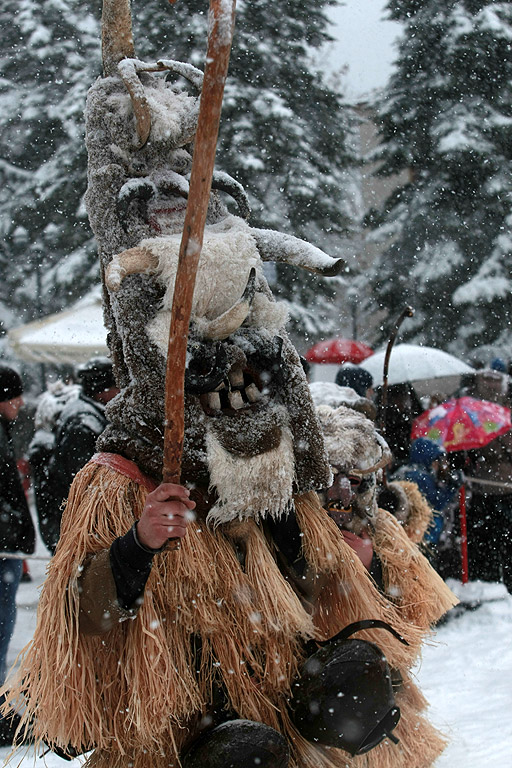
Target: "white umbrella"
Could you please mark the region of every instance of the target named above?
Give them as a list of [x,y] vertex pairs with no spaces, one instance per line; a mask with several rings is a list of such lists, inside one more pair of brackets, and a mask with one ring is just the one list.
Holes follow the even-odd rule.
[[97,287],[70,308],[61,312],[50,315],[9,331],[8,340],[16,355],[21,359],[37,363],[72,364],[83,362],[96,355],[108,355],[106,336],[107,332],[104,325],[101,298],[101,287]]
[[[393,347],[389,361],[388,385],[410,382],[414,384],[415,388],[420,395],[433,392],[433,384],[437,391],[446,394],[453,392],[457,386],[462,374],[475,372],[473,368],[464,362],[442,350],[436,348],[403,343]],[[383,382],[383,369],[386,349],[378,351],[361,363],[360,367],[372,374],[374,381],[374,386],[381,386]]]

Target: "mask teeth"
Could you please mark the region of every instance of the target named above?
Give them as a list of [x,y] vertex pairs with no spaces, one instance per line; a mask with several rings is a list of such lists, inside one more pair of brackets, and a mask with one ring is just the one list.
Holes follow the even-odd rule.
[[241,393],[237,390],[233,390],[228,393],[228,399],[230,404],[233,409],[238,410],[244,408],[244,402]]
[[232,389],[239,389],[243,388],[244,384],[244,376],[242,368],[235,368],[230,371],[228,376],[230,384]]
[[262,394],[256,385],[257,384],[251,383],[253,384],[248,385],[245,390],[248,401],[252,403],[258,402],[261,398]]
[[336,501],[332,501],[327,504],[327,510],[331,512],[342,512],[348,514],[352,513],[352,507],[347,507],[349,508],[344,507]]
[[203,406],[212,412],[219,412],[224,409],[241,410],[259,402],[263,398],[263,394],[255,382],[251,381],[244,387],[245,379],[242,369],[229,372],[229,377],[222,382],[212,391],[201,395]]
[[214,410],[221,410],[221,405],[220,396],[218,392],[212,392],[208,394],[207,399],[208,407]]

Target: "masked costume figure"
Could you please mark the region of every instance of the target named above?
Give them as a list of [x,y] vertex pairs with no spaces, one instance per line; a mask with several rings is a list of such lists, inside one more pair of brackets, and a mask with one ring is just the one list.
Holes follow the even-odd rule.
[[[201,88],[201,73],[189,65],[168,61],[149,66],[133,57],[126,2],[104,9],[104,74],[89,92],[86,117],[89,160],[88,212],[100,251],[109,342],[120,393],[106,408],[109,424],[98,443],[99,454],[76,476],[62,520],[61,537],[41,595],[37,629],[20,665],[17,689],[13,687],[10,700],[24,703],[23,722],[32,725],[34,737],[62,750],[90,751],[87,765],[105,768],[165,768],[197,765],[199,740],[214,733],[221,742],[230,722],[250,741],[253,733],[273,734],[257,754],[258,764],[296,768],[343,768],[352,765],[350,753],[306,740],[293,724],[293,686],[314,640],[325,641],[351,622],[369,618],[384,620],[408,640],[408,646],[378,628],[360,634],[377,644],[393,668],[408,668],[418,654],[424,631],[410,623],[408,611],[384,598],[319,502],[315,491],[331,483],[322,437],[300,361],[284,330],[285,312],[273,299],[263,273],[262,260],[283,260],[323,274],[335,274],[340,265],[314,246],[281,233],[251,229],[244,219],[229,214],[216,193],[212,194],[194,296],[185,379],[185,435],[181,482],[191,488],[197,513],[178,551],[146,552],[138,548],[133,526],[142,513],[147,495],[161,482],[167,339],[197,113],[197,100],[155,72],[164,69],[183,75],[194,87]],[[216,175],[213,184],[231,192],[246,213],[244,191],[228,176]],[[217,741],[216,764],[228,765]],[[117,24],[108,23],[117,9]]]
[[[388,446],[376,430],[374,424],[361,413],[347,406],[317,405],[317,413],[322,427],[327,451],[335,479],[330,488],[320,494],[325,507],[342,532],[344,537],[365,564],[383,593],[392,604],[400,608],[414,626],[427,631],[443,614],[450,605],[450,592],[394,515],[377,506],[377,478],[379,471],[389,463],[391,456]],[[396,699],[403,715],[395,733],[400,737],[400,743],[390,751],[384,743],[367,756],[378,763],[380,750],[385,765],[407,768],[426,768],[435,761],[446,745],[444,739],[431,725],[423,714],[427,704],[411,677],[409,666],[395,669]],[[322,386],[322,393],[333,404],[333,393]],[[313,383],[312,388],[316,404],[320,399],[320,392]]]
[[[419,489],[416,483],[404,480],[399,480],[379,482],[379,472],[376,478],[378,484],[376,491],[377,506],[390,512],[397,518],[407,535],[414,543],[418,544],[423,541],[425,534],[433,519],[433,511]],[[377,411],[373,401],[359,395],[351,387],[341,386],[334,382],[312,382],[310,389],[315,406],[326,405],[334,409],[343,406],[354,410],[373,422],[376,420]]]

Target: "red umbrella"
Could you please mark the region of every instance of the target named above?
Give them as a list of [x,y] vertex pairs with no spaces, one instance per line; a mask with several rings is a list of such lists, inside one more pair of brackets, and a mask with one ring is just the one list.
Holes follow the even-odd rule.
[[309,349],[305,355],[306,360],[311,363],[321,363],[342,364],[347,362],[358,364],[373,354],[373,350],[367,345],[360,341],[341,338],[335,338],[318,342]]
[[455,451],[468,450],[484,446],[495,438],[505,433],[511,429],[511,414],[510,409],[492,402],[465,396],[460,398],[453,398],[423,413],[414,420],[411,434],[411,438],[426,437],[441,445],[448,451]]
[[[448,451],[459,451],[482,447],[511,429],[511,410],[493,402],[466,397],[451,399],[423,413],[414,420],[411,435],[412,439],[426,437],[441,445]],[[467,583],[469,577],[468,572],[467,530],[466,515],[466,496],[464,483],[460,488],[459,504],[461,535],[462,583]]]

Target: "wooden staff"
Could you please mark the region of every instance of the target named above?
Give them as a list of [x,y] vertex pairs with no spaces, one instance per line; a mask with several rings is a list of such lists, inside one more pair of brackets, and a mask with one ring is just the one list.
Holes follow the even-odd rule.
[[414,314],[414,310],[411,306],[406,306],[401,313],[392,330],[386,349],[383,368],[383,382],[380,405],[381,411],[379,422],[380,430],[383,437],[385,437],[386,423],[387,398],[388,390],[388,378],[390,357],[400,326],[406,317],[412,317]]
[[205,70],[194,149],[188,199],[176,277],[172,308],[166,370],[163,475],[164,482],[180,483],[181,464],[184,435],[184,390],[187,340],[197,268],[202,246],[213,172],[224,88],[228,67],[233,34],[236,0],[210,0],[208,45]]

